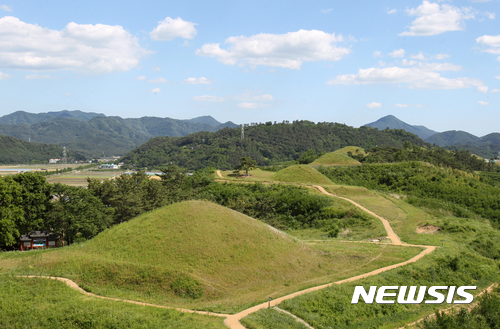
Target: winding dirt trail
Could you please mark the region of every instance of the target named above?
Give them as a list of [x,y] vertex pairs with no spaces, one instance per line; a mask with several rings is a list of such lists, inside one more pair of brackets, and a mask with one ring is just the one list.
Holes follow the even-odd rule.
[[217,170],[217,174],[220,178],[224,178],[220,171],[221,170]]
[[[379,274],[386,271],[390,270],[415,262],[435,250],[436,246],[430,246],[403,244],[393,230],[389,222],[384,218],[376,214],[350,199],[334,195],[328,192],[321,186],[314,185],[313,187],[317,189],[323,194],[343,199],[351,203],[357,207],[381,220],[387,232],[389,238],[392,242],[391,245],[399,245],[407,247],[415,247],[426,248],[421,253],[409,260],[396,264],[391,265],[349,278],[331,283],[313,287],[284,296],[278,298],[252,307],[233,315],[177,308],[141,302],[101,296],[85,291],[73,281],[69,279],[60,277],[38,276],[24,276],[26,277],[35,278],[35,277],[62,281],[72,288],[85,295],[103,299],[125,302],[143,306],[148,306],[167,309],[174,309],[181,312],[198,314],[221,317],[225,317],[224,325],[232,329],[247,329],[238,320],[260,310],[272,306],[276,306],[285,300],[297,297],[304,294],[323,289],[337,284],[341,284],[358,280]],[[220,178],[224,178],[218,169],[217,174]]]
[[116,298],[102,296],[91,293],[84,290],[75,282],[69,279],[60,277],[42,276],[36,276],[33,275],[29,276],[20,276],[18,277],[35,278],[42,278],[56,280],[63,282],[71,288],[74,289],[83,294],[89,296],[102,299],[117,301],[129,303],[144,306],[149,306],[158,308],[169,309],[174,309],[181,312],[198,314],[214,316],[223,317],[228,317],[230,314],[222,314],[204,311],[198,311],[180,308],[170,307],[161,305],[157,305],[148,303],[129,300],[120,299]]

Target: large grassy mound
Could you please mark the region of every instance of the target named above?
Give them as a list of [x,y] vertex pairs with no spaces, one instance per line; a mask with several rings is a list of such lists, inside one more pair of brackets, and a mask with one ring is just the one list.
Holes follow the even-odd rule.
[[329,185],[333,183],[322,174],[313,168],[307,165],[294,165],[281,170],[277,172],[273,175],[271,177],[272,180],[283,182],[291,182],[311,184],[325,184]]
[[320,157],[310,164],[312,166],[345,166],[360,165],[360,162],[348,156],[339,150],[338,151],[327,153]]
[[[369,271],[375,268],[409,259],[408,250],[389,246],[362,245],[363,250],[354,250],[355,245],[334,244],[325,251],[314,245],[308,245],[261,222],[224,207],[205,201],[190,201],[173,204],[140,216],[103,232],[93,239],[84,243],[77,243],[61,249],[0,254],[0,272],[16,275],[46,275],[70,278],[87,290],[99,295],[135,300],[178,307],[201,309],[227,313],[247,308],[252,304],[299,290],[306,285],[322,284]],[[384,257],[378,257],[380,250],[384,248]]]

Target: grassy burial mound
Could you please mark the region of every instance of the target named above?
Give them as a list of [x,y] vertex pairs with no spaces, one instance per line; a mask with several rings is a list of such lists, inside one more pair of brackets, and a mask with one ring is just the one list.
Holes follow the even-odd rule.
[[354,155],[362,154],[365,155],[366,153],[365,149],[361,148],[362,147],[351,146],[347,146],[345,147],[340,149],[333,152],[334,153],[340,154],[344,154],[346,155],[350,152]]
[[91,240],[60,249],[0,255],[0,272],[9,272],[15,275],[45,275],[66,277],[75,281],[85,289],[99,295],[142,301],[158,304],[227,313],[246,308],[252,304],[299,290],[305,286],[317,285],[348,277],[411,258],[412,248],[398,248],[391,246],[363,245],[334,243],[327,250],[301,242],[256,220],[224,207],[206,201],[188,201],[171,205],[140,216],[103,232]]
[[273,175],[271,177],[272,180],[283,182],[290,182],[310,184],[324,184],[329,185],[333,183],[326,177],[313,168],[307,165],[295,165],[283,169],[277,172]]
[[342,152],[338,152],[341,150],[337,150],[339,151],[327,153],[317,159],[313,162],[308,165],[312,166],[347,166],[360,165],[360,162],[350,157]]

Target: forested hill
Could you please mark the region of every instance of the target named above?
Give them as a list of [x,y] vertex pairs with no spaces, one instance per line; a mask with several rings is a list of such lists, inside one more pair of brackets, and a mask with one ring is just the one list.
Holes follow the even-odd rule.
[[[48,160],[52,158],[61,158],[63,153],[63,147],[56,145],[37,143],[31,143],[8,136],[0,136],[0,164],[31,163],[48,163]],[[83,160],[84,156],[68,150],[68,158],[76,160]]]
[[[19,125],[5,124],[0,124],[0,134],[10,136],[27,141],[31,140],[39,143],[55,144],[66,146],[70,149],[84,154],[88,157],[95,157],[125,154],[153,137],[162,136],[183,136],[200,131],[216,131],[228,126],[237,127],[233,122],[228,122],[214,126],[205,123],[193,122],[168,118],[148,117],[124,119],[120,117],[97,116],[87,121],[72,117],[63,117],[59,116],[46,121],[37,122],[29,125],[24,123]],[[218,123],[213,117],[211,123]]]
[[351,145],[367,148],[378,146],[390,146],[402,148],[405,141],[421,146],[428,145],[417,136],[402,130],[382,130],[366,127],[354,128],[343,124],[333,123],[315,123],[308,121],[294,121],[293,124],[274,124],[268,123],[245,128],[245,139],[241,141],[241,129],[223,129],[216,132],[201,132],[178,138],[172,137],[160,137],[154,138],[124,156],[121,160],[130,166],[145,167],[158,167],[173,164],[190,169],[197,169],[211,166],[222,169],[231,169],[240,163],[240,158],[246,156],[252,157],[260,165],[268,165],[285,161],[296,160],[301,154],[310,149],[314,149],[318,152],[330,152]]

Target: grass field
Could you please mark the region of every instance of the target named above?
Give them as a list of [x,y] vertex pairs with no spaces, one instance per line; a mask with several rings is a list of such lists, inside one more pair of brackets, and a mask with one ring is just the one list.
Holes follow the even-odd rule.
[[277,172],[269,178],[275,181],[282,182],[291,182],[309,184],[317,184],[322,185],[327,184],[331,184],[331,181],[326,177],[315,169],[307,165],[294,165],[281,170]]
[[91,328],[110,328],[121,329],[136,328],[153,329],[157,328],[200,329],[219,329],[226,328],[223,323],[223,318],[194,314],[188,314],[173,310],[142,306],[88,297],[68,287],[64,283],[52,280],[33,278],[19,278],[8,276],[2,276],[0,280],[0,327],[4,329],[17,328],[47,329],[66,328],[70,329]]
[[357,165],[361,165],[361,163],[345,154],[342,152],[335,151],[337,152],[331,152],[324,155],[320,157],[308,165],[315,167],[324,166],[341,166],[350,165],[348,166]]
[[349,153],[347,152],[351,152],[353,155],[360,154],[366,154],[365,150],[363,148],[354,146],[347,146],[338,150],[334,151],[334,153],[339,153],[347,155]]
[[[317,244],[306,244],[273,229],[258,221],[217,205],[199,201],[192,201],[175,204],[141,216],[104,232],[88,242],[59,249],[19,253],[4,253],[0,255],[0,268],[3,273],[58,276],[72,279],[88,290],[96,294],[166,305],[228,313],[243,309],[266,299],[270,296],[277,297],[305,288],[345,278],[408,259],[421,251],[416,248],[402,248],[397,246],[332,242]],[[195,299],[175,292],[175,280],[184,280],[194,289],[201,288],[203,295]]]

